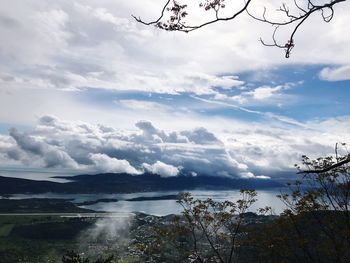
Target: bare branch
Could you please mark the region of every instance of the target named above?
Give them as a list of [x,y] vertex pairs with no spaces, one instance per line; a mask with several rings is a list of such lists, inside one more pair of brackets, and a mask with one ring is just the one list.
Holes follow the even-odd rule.
[[229,17],[221,18],[217,17],[217,18],[208,22],[195,26],[185,26],[186,29],[189,29],[187,30],[183,30],[186,32],[192,31],[203,27],[220,21],[227,21],[232,20],[234,19],[245,11],[248,7],[252,0],[248,0],[242,8],[237,12],[231,16]]
[[[298,4],[297,0],[294,0],[294,3],[297,9],[303,13],[295,15],[291,13],[289,8],[284,4],[277,10],[283,13],[288,19],[285,21],[273,21],[266,18],[266,6],[264,9],[262,16],[258,17],[254,15],[247,9],[246,11],[250,17],[258,21],[272,25],[277,28],[282,26],[286,26],[295,24],[293,29],[286,44],[282,45],[277,43],[275,36],[277,29],[274,30],[272,37],[272,44],[268,44],[264,41],[260,40],[263,45],[281,48],[285,50],[285,57],[289,59],[291,51],[295,45],[294,37],[301,25],[314,13],[320,11],[322,17],[325,22],[330,22],[334,15],[334,11],[333,6],[336,4],[347,1],[348,0],[332,0],[328,3],[321,5],[315,5],[309,0],[308,0],[307,9],[303,8]],[[331,13],[328,15],[325,14],[325,10],[330,10]]]
[[[199,6],[204,8],[206,11],[210,10],[214,10],[216,18],[198,25],[186,25],[182,20],[189,14],[183,9],[187,8],[187,5],[180,5],[177,1],[173,0],[173,7],[168,7],[171,1],[172,0],[168,0],[166,4],[164,5],[160,16],[156,21],[146,22],[139,18],[132,16],[136,21],[145,25],[154,25],[160,29],[168,31],[178,31],[187,33],[201,28],[217,22],[233,20],[247,9],[252,0],[247,0],[242,8],[238,11],[232,15],[228,17],[219,17],[219,12],[221,8],[225,8],[225,6],[222,2],[226,0],[213,0]],[[165,11],[173,12],[169,20],[165,22],[161,21],[164,16]]]
[[[275,47],[284,49],[286,58],[290,57],[291,52],[295,45],[294,37],[301,26],[309,17],[315,13],[320,12],[322,17],[325,22],[330,22],[334,16],[334,6],[339,3],[347,1],[348,0],[327,0],[330,2],[320,5],[316,4],[311,0],[307,0],[306,6],[302,6],[299,2],[301,0],[293,0],[296,12],[290,9],[284,2],[277,11],[283,13],[287,19],[284,21],[275,21],[268,19],[266,15],[267,11],[265,6],[261,16],[254,15],[247,9],[251,4],[252,0],[246,0],[242,8],[232,14],[231,16],[225,17],[220,17],[220,10],[225,8],[224,0],[202,0],[205,1],[198,6],[206,11],[215,11],[215,19],[196,25],[187,25],[185,19],[189,15],[186,11],[187,5],[182,5],[176,0],[168,0],[163,7],[160,15],[157,20],[149,22],[143,21],[140,17],[132,16],[136,21],[145,25],[153,25],[160,29],[168,31],[178,31],[187,33],[221,21],[229,21],[235,19],[245,11],[246,11],[249,16],[255,20],[275,26],[272,36],[272,42],[268,43],[260,39],[260,42],[265,46]],[[286,42],[281,44],[276,39],[276,35],[277,29],[285,26],[291,26],[293,27]],[[168,19],[164,21],[165,13],[167,12],[171,13]]]
[[153,25],[159,23],[163,17],[167,7],[171,1],[172,0],[168,0],[165,5],[164,5],[160,16],[157,20],[149,22],[145,22],[139,17],[138,19],[136,16],[132,15],[132,16],[136,21],[145,25]]
[[300,6],[297,1],[298,0],[294,0],[294,3],[297,8],[304,13],[308,13],[307,12],[304,8],[300,7]]
[[306,174],[317,173],[315,174],[323,173],[327,172],[339,167],[348,163],[350,163],[350,154],[348,157],[341,161],[329,166],[322,169],[310,170],[306,170],[298,172],[298,174]]

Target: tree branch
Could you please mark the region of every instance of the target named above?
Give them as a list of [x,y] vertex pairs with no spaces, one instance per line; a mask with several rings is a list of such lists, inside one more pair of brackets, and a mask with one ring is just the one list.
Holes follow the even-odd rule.
[[[215,12],[215,19],[196,25],[187,25],[185,19],[189,15],[186,11],[187,5],[182,5],[177,2],[177,0],[167,0],[162,9],[159,18],[153,21],[146,22],[139,17],[132,15],[135,20],[140,23],[148,26],[153,25],[160,29],[168,31],[178,31],[187,33],[221,21],[229,21],[235,19],[245,11],[246,11],[249,16],[255,20],[272,25],[275,27],[272,37],[272,43],[268,43],[260,39],[260,41],[264,46],[277,47],[285,50],[285,57],[289,59],[292,50],[295,45],[294,37],[301,26],[311,15],[319,11],[321,12],[322,19],[326,22],[330,22],[334,16],[334,6],[339,3],[348,1],[346,0],[327,0],[330,2],[319,5],[314,4],[311,0],[307,0],[306,5],[301,5],[298,0],[293,0],[295,8],[298,11],[293,13],[286,4],[282,4],[277,11],[283,13],[287,19],[286,21],[275,21],[271,20],[266,17],[266,8],[264,7],[263,14],[259,17],[251,13],[248,8],[251,4],[252,0],[244,0],[244,6],[238,11],[227,17],[220,17],[219,10],[225,8],[224,0],[207,0],[199,5],[202,8],[207,11],[211,10]],[[276,39],[277,28],[290,25],[295,25],[289,35],[287,42],[280,45]],[[171,14],[168,19],[164,21],[164,18],[167,11]],[[327,15],[326,11],[330,11]]]
[[341,166],[345,164],[350,163],[350,154],[348,157],[341,161],[329,166],[322,169],[310,170],[304,170],[297,173],[298,174],[309,174],[314,173],[318,174],[320,173],[324,173]]
[[167,7],[171,1],[172,0],[168,0],[165,5],[164,5],[160,16],[157,20],[149,22],[145,22],[139,17],[138,19],[136,16],[132,15],[132,16],[136,21],[145,25],[153,25],[159,23],[163,17]]
[[[221,1],[217,0],[213,0],[213,2],[209,3],[208,6],[210,8],[205,8],[206,11],[211,9],[215,11],[215,19],[209,21],[198,25],[187,25],[181,20],[188,15],[184,10],[188,5],[180,5],[177,1],[173,0],[173,7],[168,7],[171,1],[172,0],[168,0],[165,5],[164,5],[160,16],[156,21],[146,22],[141,19],[133,15],[132,16],[136,21],[145,25],[154,25],[160,29],[168,31],[178,31],[187,33],[201,28],[217,22],[233,20],[234,19],[245,11],[248,7],[252,0],[247,0],[242,8],[231,16],[227,17],[219,17],[219,9],[224,7]],[[170,18],[167,22],[161,22],[162,18],[164,17],[165,11],[170,11],[173,13]]]
[[[333,7],[337,4],[348,0],[332,0],[328,3],[321,5],[315,5],[309,0],[308,1],[307,8],[303,8],[298,4],[297,0],[294,0],[294,4],[299,11],[302,13],[298,15],[291,14],[290,9],[284,4],[277,10],[285,14],[285,15],[289,20],[281,22],[279,21],[273,21],[266,18],[266,6],[264,9],[262,16],[258,17],[254,15],[247,9],[246,10],[247,14],[255,20],[275,26],[275,29],[272,36],[272,44],[268,44],[260,39],[261,43],[266,46],[275,47],[281,48],[285,50],[285,57],[289,59],[291,51],[295,45],[294,37],[301,25],[314,13],[320,11],[323,19],[327,23],[331,21],[334,15],[334,11]],[[296,24],[291,33],[288,40],[284,45],[278,44],[275,37],[277,29],[282,26],[293,25],[291,24]],[[325,15],[325,10],[328,9],[331,11],[331,15]]]

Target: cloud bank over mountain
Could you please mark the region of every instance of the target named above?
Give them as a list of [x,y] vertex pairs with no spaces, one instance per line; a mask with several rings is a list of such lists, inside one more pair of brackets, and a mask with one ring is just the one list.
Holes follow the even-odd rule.
[[102,126],[96,126],[83,123],[72,123],[63,121],[51,116],[45,116],[40,119],[38,124],[34,130],[27,132],[20,132],[12,128],[8,138],[4,137],[8,143],[6,149],[2,149],[3,154],[10,160],[26,164],[33,164],[39,167],[56,168],[67,168],[93,172],[109,172],[137,174],[147,171],[166,177],[178,175],[182,168],[186,168],[186,170],[209,175],[226,174],[230,176],[254,176],[248,172],[248,167],[233,160],[229,157],[223,144],[215,135],[203,128],[178,132],[166,132],[155,127],[148,121],[140,121],[134,125],[139,129],[134,132],[125,132]]
[[300,159],[301,154],[324,153],[329,153],[333,151],[332,146],[323,142],[324,134],[311,130],[314,125],[328,127],[331,121],[334,128],[330,133],[338,133],[332,137],[346,137],[346,134],[338,131],[349,128],[349,120],[340,119],[330,120],[326,123],[309,123],[309,129],[301,131],[296,130],[288,131],[276,128],[272,129],[267,127],[247,127],[241,126],[220,135],[221,139],[213,133],[202,127],[190,130],[176,131],[167,131],[159,129],[148,121],[140,121],[135,124],[138,130],[121,130],[101,125],[93,125],[81,122],[76,123],[64,121],[52,116],[44,116],[39,119],[37,126],[32,130],[22,132],[15,129],[11,129],[8,136],[2,135],[0,139],[0,159],[5,163],[36,168],[60,168],[69,169],[78,173],[86,172],[91,173],[111,172],[120,173],[127,173],[136,175],[146,172],[158,174],[164,177],[176,176],[183,172],[188,174],[253,178],[268,178],[281,172],[292,171],[292,165]]

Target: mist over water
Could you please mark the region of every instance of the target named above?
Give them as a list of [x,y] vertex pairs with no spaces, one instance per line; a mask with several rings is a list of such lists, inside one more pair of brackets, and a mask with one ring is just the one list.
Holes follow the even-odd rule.
[[90,255],[94,255],[101,254],[102,251],[109,252],[119,255],[126,251],[127,246],[130,242],[130,228],[132,224],[134,217],[133,215],[124,215],[126,216],[111,217],[98,219],[91,227],[80,233],[78,237],[79,244],[78,251],[84,251]]

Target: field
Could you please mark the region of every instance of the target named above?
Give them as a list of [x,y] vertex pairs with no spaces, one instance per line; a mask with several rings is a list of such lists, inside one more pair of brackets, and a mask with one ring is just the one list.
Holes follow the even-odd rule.
[[0,257],[2,263],[27,262],[59,262],[63,254],[70,250],[79,250],[81,246],[80,234],[84,231],[93,226],[97,219],[91,218],[65,218],[60,216],[50,215],[23,216],[15,215],[2,215],[0,218]]
[[59,233],[68,229],[63,226],[65,225],[69,226],[69,220],[56,216],[4,216],[0,216],[0,252],[1,262],[7,263],[20,262],[44,262],[50,260],[57,260],[60,258],[60,254],[71,247],[74,248],[74,243],[70,242],[62,236],[57,235],[50,237],[48,233]]

